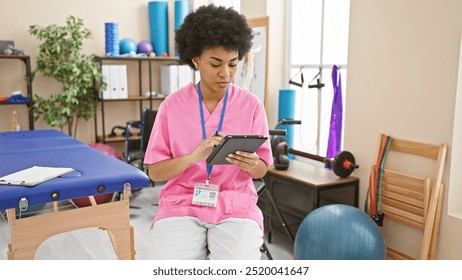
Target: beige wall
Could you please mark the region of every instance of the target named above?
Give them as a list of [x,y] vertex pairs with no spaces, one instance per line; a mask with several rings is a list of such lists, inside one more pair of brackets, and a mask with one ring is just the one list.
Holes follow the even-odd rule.
[[268,72],[267,83],[268,87],[267,92],[268,96],[267,109],[269,126],[272,127],[277,123],[278,105],[278,95],[279,89],[283,88],[284,82],[284,46],[285,31],[284,27],[285,13],[285,1],[250,0],[241,0],[241,11],[249,18],[269,17],[268,52]]
[[[454,106],[457,84],[457,76],[462,25],[462,1],[454,0],[443,1],[429,0],[405,0],[373,1],[351,0],[349,51],[345,130],[345,147],[354,153],[361,168],[354,173],[361,179],[361,192],[360,201],[364,202],[368,181],[368,167],[373,162],[378,133],[382,132],[396,137],[437,144],[446,142],[449,146],[449,157],[446,162],[444,182],[448,187],[453,129]],[[445,192],[437,255],[439,259],[462,259],[462,221],[447,215],[447,191]],[[403,235],[403,231],[389,233],[391,239]],[[405,241],[417,239],[417,235],[411,233]],[[419,169],[420,165],[408,168]]]

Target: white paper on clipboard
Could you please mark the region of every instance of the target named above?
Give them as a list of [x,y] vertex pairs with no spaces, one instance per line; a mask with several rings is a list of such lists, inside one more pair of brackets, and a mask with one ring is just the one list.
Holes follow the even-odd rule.
[[34,166],[11,174],[10,174],[0,178],[0,184],[5,185],[33,186],[52,179],[63,175],[68,173],[74,170],[73,168],[61,167],[48,167]]

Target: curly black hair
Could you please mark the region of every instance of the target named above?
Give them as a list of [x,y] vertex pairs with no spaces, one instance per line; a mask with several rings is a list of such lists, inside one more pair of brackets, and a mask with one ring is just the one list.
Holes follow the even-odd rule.
[[245,17],[233,9],[211,4],[211,5],[202,6],[190,13],[186,16],[183,23],[175,33],[175,45],[181,62],[188,65],[193,69],[195,69],[192,58],[201,55],[204,50],[222,45],[226,50],[236,50],[238,53],[238,59],[241,60],[250,50],[252,46],[253,33],[251,29],[248,25]]

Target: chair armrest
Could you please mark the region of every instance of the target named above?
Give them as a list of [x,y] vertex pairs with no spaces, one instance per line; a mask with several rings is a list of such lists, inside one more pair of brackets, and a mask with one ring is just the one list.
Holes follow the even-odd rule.
[[128,129],[133,127],[134,128],[141,128],[142,123],[140,123],[142,122],[138,120],[136,121],[128,121],[126,124],[126,128]]

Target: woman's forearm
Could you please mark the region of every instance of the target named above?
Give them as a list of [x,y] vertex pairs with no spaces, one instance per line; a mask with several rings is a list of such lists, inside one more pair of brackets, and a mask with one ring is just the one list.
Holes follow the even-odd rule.
[[169,159],[152,164],[148,166],[148,170],[149,176],[153,181],[167,181],[179,175],[195,162],[191,154],[187,154],[176,158]]

